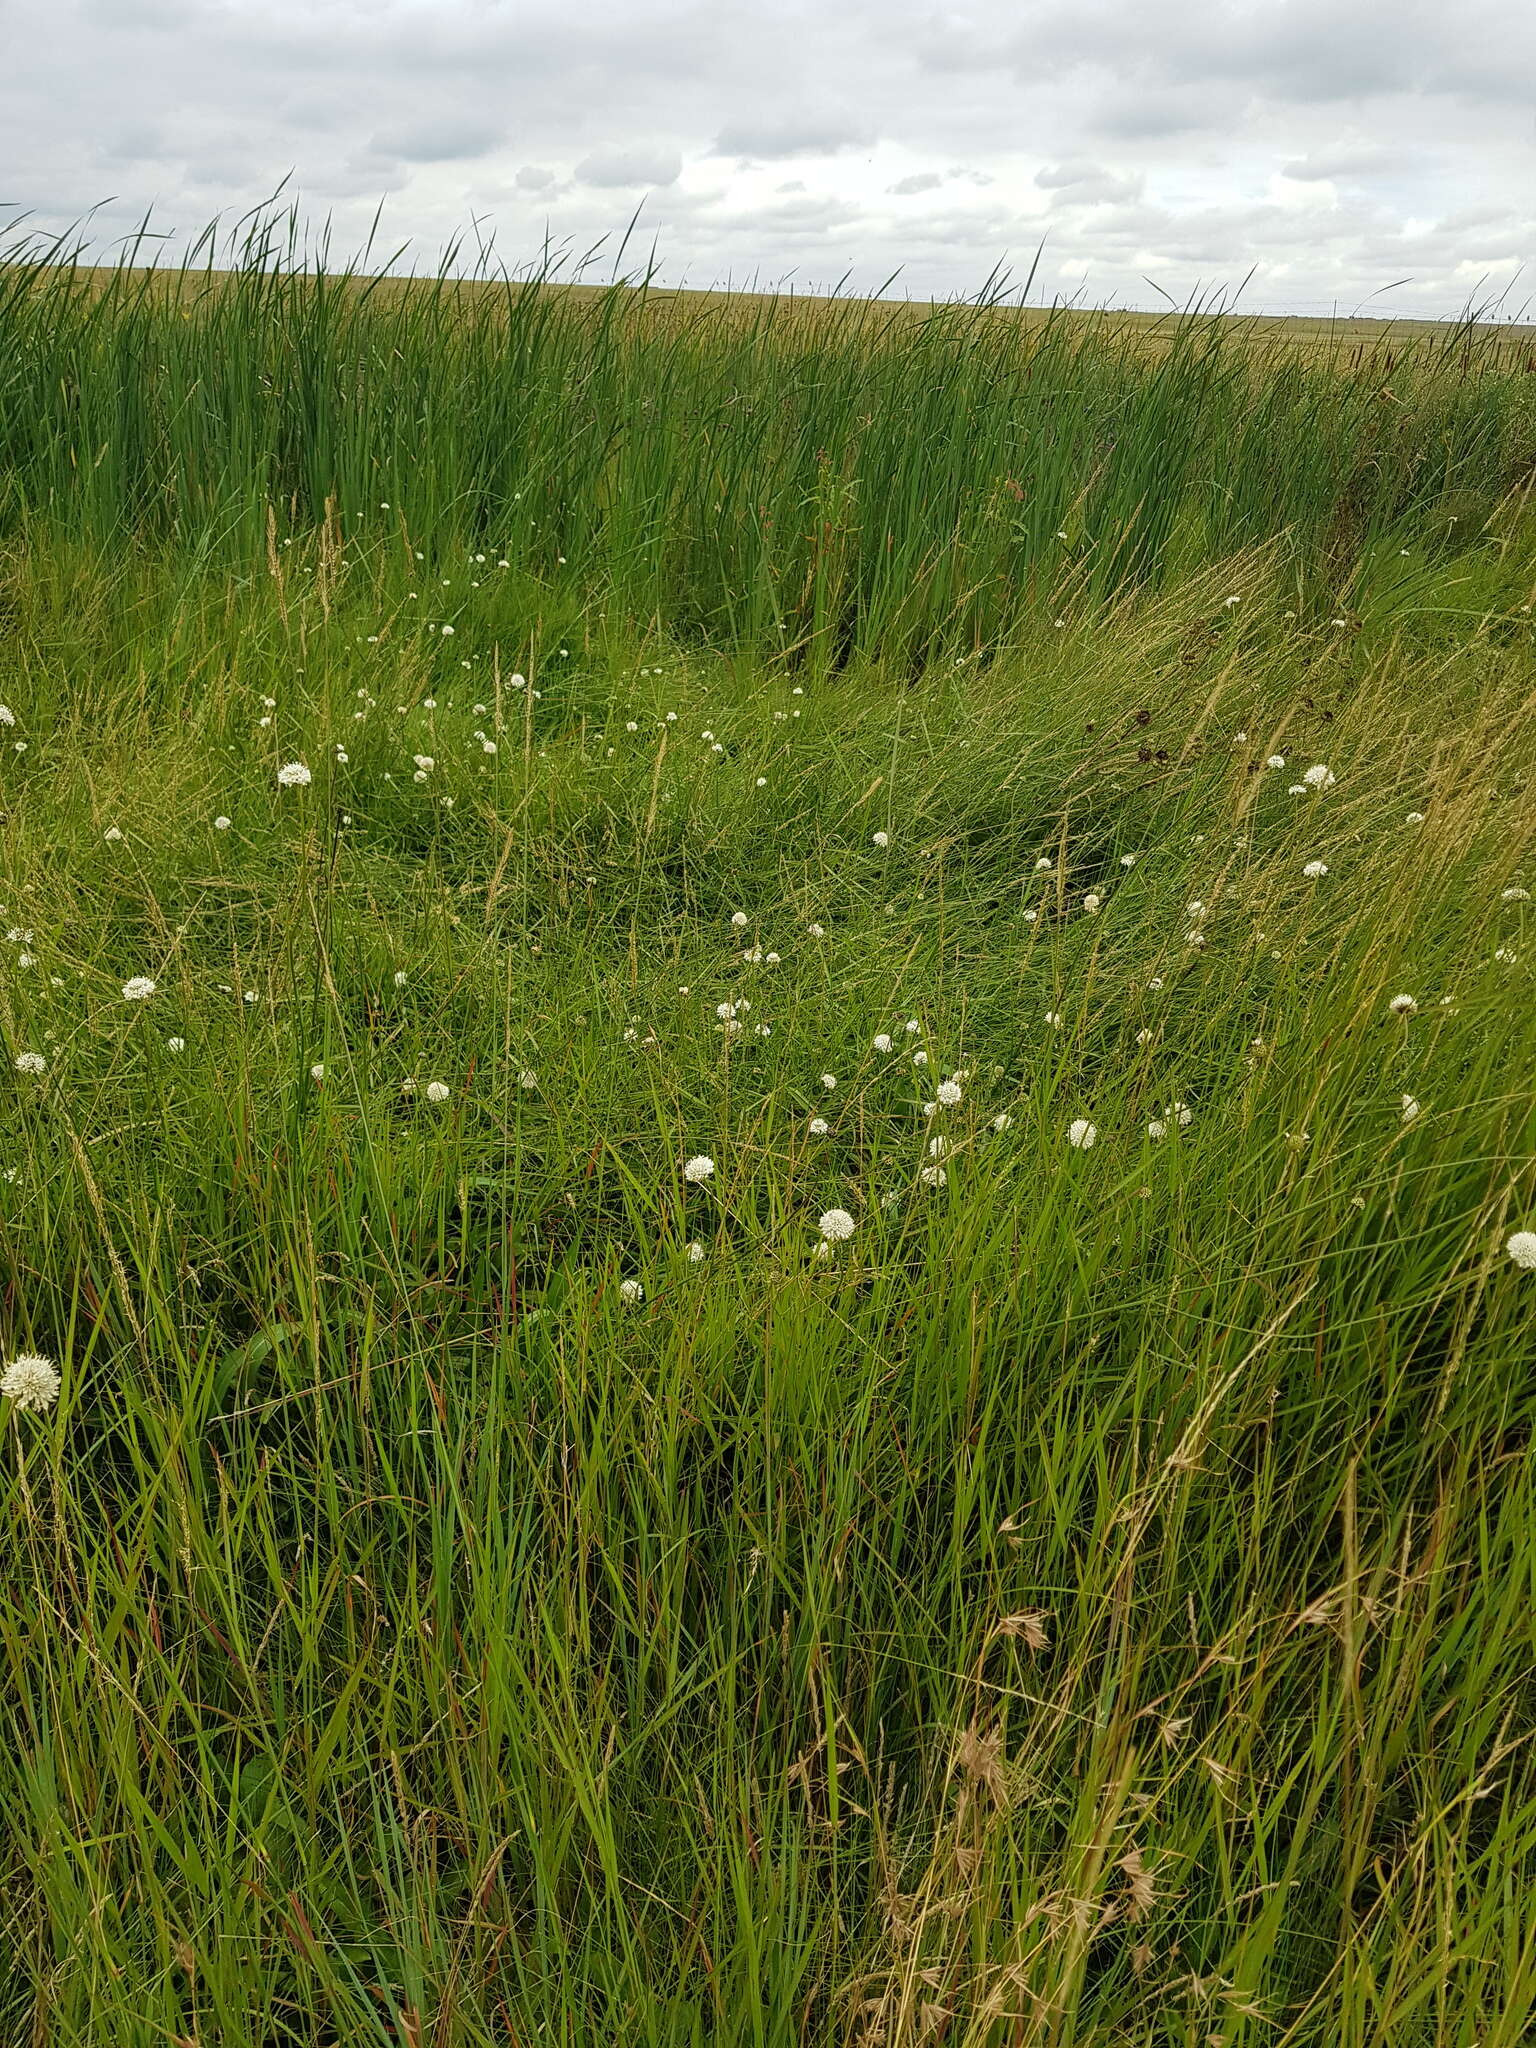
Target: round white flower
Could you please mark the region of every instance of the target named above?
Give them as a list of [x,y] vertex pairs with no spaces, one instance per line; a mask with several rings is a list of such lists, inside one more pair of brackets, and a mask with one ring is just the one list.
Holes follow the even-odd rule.
[[434,757],[416,753],[413,757],[414,766],[419,770],[429,772],[436,766]]
[[18,1411],[41,1413],[55,1405],[60,1389],[60,1377],[53,1363],[45,1357],[35,1354],[23,1354],[11,1361],[0,1375],[0,1395],[12,1401]]
[[520,1088],[528,1092],[536,1091],[538,1086],[538,1075],[533,1069],[522,1069],[518,1071],[517,1080]]
[[884,849],[890,845],[889,834],[882,830],[875,832],[872,836],[872,843],[878,848]]
[[1011,1115],[1006,1112],[1001,1112],[992,1119],[991,1128],[995,1131],[1000,1133],[1005,1131],[1011,1127],[1012,1121]]
[[31,1051],[23,1051],[16,1056],[14,1063],[16,1071],[25,1075],[40,1076],[46,1072],[46,1058],[39,1053]]
[[807,926],[808,935],[815,939],[819,939],[825,936],[825,928],[818,923],[813,923]]
[[0,703],[0,725],[7,727],[14,727],[16,723],[15,713],[7,706]]
[[1412,811],[1405,815],[1405,822],[1411,825],[1418,825],[1425,822],[1425,814],[1419,811]]
[[428,1083],[425,1089],[425,1094],[428,1101],[434,1103],[440,1103],[449,1099],[450,1091],[448,1085],[438,1081],[433,1081]]
[[277,781],[280,787],[307,787],[312,781],[312,774],[307,765],[297,760],[283,764],[277,771]]
[[827,1135],[830,1129],[828,1121],[824,1118],[818,1116],[810,1119],[808,1129],[811,1135],[820,1136]]
[[1147,1135],[1156,1142],[1166,1137],[1168,1127],[1165,1121],[1158,1119],[1154,1119],[1147,1124]]
[[946,1107],[957,1106],[963,1098],[963,1091],[958,1082],[952,1079],[940,1083],[935,1090],[938,1103]]
[[1086,1119],[1079,1118],[1074,1120],[1069,1126],[1067,1134],[1068,1141],[1071,1146],[1078,1149],[1086,1149],[1092,1146],[1096,1140],[1097,1134],[1096,1126]]
[[179,1054],[185,1050],[186,1040],[180,1036],[171,1036],[166,1041],[166,1048],[173,1053]]
[[940,1164],[927,1164],[920,1169],[919,1178],[923,1185],[931,1187],[943,1186],[947,1181],[947,1169]]
[[229,817],[221,814],[213,820],[214,829],[220,831],[230,830],[232,821]]
[[642,1283],[634,1279],[624,1279],[619,1286],[619,1294],[622,1301],[629,1306],[635,1306],[644,1300],[644,1288]]
[[685,1162],[683,1172],[685,1180],[693,1184],[701,1184],[708,1181],[715,1172],[715,1163],[712,1158],[706,1155],[695,1155]]
[[1086,914],[1096,914],[1102,906],[1102,897],[1099,893],[1090,892],[1083,897],[1083,908]]
[[324,1082],[326,1071],[325,1066],[321,1063],[314,1063],[309,1070],[311,1080],[318,1084]]
[[1388,1007],[1392,1013],[1402,1016],[1410,1015],[1417,1011],[1418,1005],[1416,998],[1409,994],[1396,994],[1389,1000]]
[[856,1227],[854,1217],[843,1208],[833,1208],[822,1214],[819,1220],[819,1228],[822,1236],[828,1243],[846,1240],[852,1236]]
[[1330,872],[1327,864],[1320,860],[1312,860],[1305,864],[1302,871],[1304,876],[1310,879],[1317,879],[1325,876]]
[[1530,900],[1529,892],[1521,886],[1513,886],[1501,891],[1501,900],[1505,902],[1522,902]]
[[104,834],[104,839],[109,843],[122,841],[123,835],[121,830],[114,825],[108,828]]
[[1536,1231],[1522,1230],[1514,1233],[1507,1239],[1505,1248],[1509,1257],[1517,1267],[1526,1270],[1536,1269]]
[[891,1036],[885,1033],[878,1033],[872,1041],[874,1050],[883,1054],[889,1054],[893,1048],[893,1042]]
[[837,1083],[837,1077],[829,1073],[823,1073],[820,1078],[823,1089],[829,1092],[835,1090]]
[[705,1246],[699,1241],[691,1241],[686,1248],[686,1256],[689,1261],[695,1263],[702,1262],[706,1256]]
[[1303,772],[1302,782],[1309,788],[1316,789],[1330,788],[1336,784],[1336,777],[1326,764],[1316,763]]
[[1281,770],[1287,766],[1286,757],[1278,754],[1274,754],[1267,758],[1266,767],[1272,770]]
[[744,912],[738,911],[732,915],[731,920],[732,927],[738,930],[746,929],[749,923],[749,918]]
[[125,999],[131,1001],[144,1000],[152,996],[156,991],[157,984],[150,978],[142,976],[134,976],[122,985],[122,994]]

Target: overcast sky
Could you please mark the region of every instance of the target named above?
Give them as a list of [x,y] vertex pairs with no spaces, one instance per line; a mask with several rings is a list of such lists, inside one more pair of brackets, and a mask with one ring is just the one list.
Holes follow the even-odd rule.
[[358,249],[382,200],[381,248],[410,243],[409,267],[429,268],[447,239],[476,223],[510,269],[533,258],[546,238],[574,255],[609,237],[598,272],[610,270],[617,233],[637,209],[667,283],[878,287],[918,298],[972,293],[999,264],[1021,281],[1043,242],[1032,298],[1153,306],[1248,283],[1241,303],[1257,311],[1448,313],[1504,293],[1506,314],[1536,309],[1536,4],[1527,0],[982,0],[954,7],[917,0],[258,0],[0,0],[0,200],[56,231],[101,203],[91,234],[105,245],[148,208],[174,250],[216,212],[230,218],[290,177],[290,189],[343,253]]

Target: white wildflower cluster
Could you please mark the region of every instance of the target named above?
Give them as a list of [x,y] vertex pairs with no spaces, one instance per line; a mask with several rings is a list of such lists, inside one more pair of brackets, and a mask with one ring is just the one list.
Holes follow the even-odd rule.
[[60,1376],[52,1361],[40,1354],[22,1354],[11,1360],[0,1374],[0,1396],[10,1401],[19,1412],[44,1413],[53,1406],[59,1395],[61,1384]]

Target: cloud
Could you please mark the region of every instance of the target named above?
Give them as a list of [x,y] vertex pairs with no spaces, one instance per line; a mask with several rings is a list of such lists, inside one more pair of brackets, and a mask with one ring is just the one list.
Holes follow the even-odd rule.
[[1037,187],[1053,194],[1053,204],[1088,205],[1129,202],[1140,196],[1144,180],[1136,176],[1120,176],[1094,163],[1079,161],[1041,167],[1032,181]]
[[681,175],[682,160],[678,152],[644,147],[599,150],[577,164],[574,175],[580,183],[596,188],[609,189],[643,186],[671,186]]
[[446,114],[406,126],[393,132],[383,131],[375,134],[367,147],[382,155],[400,158],[408,162],[426,164],[470,160],[486,155],[501,141],[501,130],[488,124],[465,122]]
[[876,133],[867,121],[846,111],[831,110],[787,109],[780,115],[754,112],[722,128],[714,144],[715,155],[770,161],[795,157],[832,155],[845,150],[871,147]]
[[1391,175],[1408,167],[1411,160],[1400,152],[1362,147],[1363,148],[1316,152],[1282,165],[1281,177],[1298,182],[1353,180]]
[[544,244],[609,265],[640,197],[664,281],[770,280],[874,290],[895,273],[914,298],[965,296],[998,266],[1020,278],[1040,254],[1033,293],[1157,306],[1151,278],[1176,300],[1253,276],[1244,301],[1257,310],[1347,310],[1401,276],[1412,280],[1388,302],[1401,312],[1455,312],[1483,279],[1536,263],[1536,204],[1528,82],[1536,67],[1536,10],[1522,0],[1244,0],[1028,0],[781,0],[771,9],[733,0],[376,0],[5,0],[6,62],[0,69],[5,198],[47,234],[87,218],[99,249],[132,230],[146,210],[174,256],[215,212],[231,221],[281,182],[340,252],[363,248],[381,196],[390,195],[375,247],[426,270],[472,220],[512,269],[539,261]]

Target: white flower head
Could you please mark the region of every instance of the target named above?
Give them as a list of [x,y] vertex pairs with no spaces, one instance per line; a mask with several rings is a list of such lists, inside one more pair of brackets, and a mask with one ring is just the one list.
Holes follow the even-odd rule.
[[1389,1000],[1388,1007],[1392,1013],[1401,1016],[1407,1016],[1416,1012],[1418,1008],[1417,999],[1410,994],[1403,993],[1395,995]]
[[1096,914],[1102,906],[1103,897],[1098,893],[1090,892],[1083,897],[1083,908],[1086,914]]
[[1088,1120],[1080,1118],[1075,1120],[1068,1126],[1067,1137],[1069,1145],[1077,1149],[1087,1149],[1095,1143],[1097,1135],[1096,1127]]
[[1411,811],[1405,815],[1405,822],[1410,825],[1419,825],[1425,822],[1425,814],[1419,811]]
[[854,1217],[847,1211],[839,1207],[830,1209],[819,1217],[819,1229],[824,1240],[830,1243],[848,1240],[853,1234],[856,1226]]
[[104,834],[104,839],[108,842],[120,842],[123,838],[122,831],[115,825],[108,828]]
[[705,1246],[700,1241],[691,1241],[686,1248],[686,1256],[690,1263],[702,1262],[706,1256]]
[[166,1039],[166,1048],[173,1053],[179,1054],[185,1050],[186,1040],[181,1036],[173,1036]]
[[1521,886],[1512,886],[1502,891],[1500,900],[1506,902],[1522,902],[1530,900],[1529,892]]
[[809,1120],[808,1129],[810,1134],[816,1136],[826,1136],[831,1128],[826,1118],[817,1116]]
[[1013,1120],[1011,1115],[1006,1112],[1000,1112],[992,1119],[991,1128],[996,1132],[1003,1132],[1010,1128]]
[[1404,1123],[1415,1121],[1421,1113],[1421,1104],[1415,1097],[1405,1092],[1401,1097],[1401,1116]]
[[749,923],[749,918],[744,912],[738,911],[732,914],[731,921],[732,927],[738,930],[745,930]]
[[947,1107],[957,1106],[963,1100],[963,1091],[957,1080],[952,1079],[941,1082],[935,1091],[938,1104]]
[[14,1062],[15,1070],[19,1073],[31,1076],[40,1076],[46,1072],[47,1060],[42,1054],[32,1051],[23,1051],[17,1055]]
[[877,830],[872,836],[872,843],[878,848],[883,849],[888,848],[890,843],[889,834],[882,830]]
[[16,723],[15,715],[9,706],[0,703],[0,726],[14,727]]
[[835,1090],[837,1083],[837,1077],[829,1073],[823,1073],[820,1078],[823,1089],[829,1092]]
[[312,781],[312,773],[305,763],[293,760],[278,767],[276,779],[280,787],[307,787]]
[[938,1163],[925,1164],[920,1170],[919,1179],[924,1186],[937,1187],[947,1183],[947,1169]]
[[1514,1233],[1507,1239],[1505,1248],[1508,1256],[1516,1266],[1524,1270],[1536,1270],[1536,1231],[1522,1230]]
[[1154,1119],[1147,1124],[1147,1135],[1155,1141],[1159,1141],[1166,1137],[1168,1128],[1167,1123],[1160,1119]]
[[154,995],[157,985],[152,979],[144,976],[134,976],[122,985],[122,994],[125,999],[131,1001],[145,1000]]
[[815,939],[819,939],[825,936],[825,928],[818,923],[813,923],[807,926],[808,935]]
[[1330,873],[1327,864],[1320,860],[1311,860],[1304,865],[1302,872],[1305,877],[1311,879],[1319,879]]
[[640,1281],[631,1278],[621,1281],[618,1289],[621,1300],[628,1306],[636,1306],[644,1300],[644,1287]]
[[451,1092],[447,1084],[435,1080],[428,1083],[425,1089],[426,1099],[432,1103],[441,1103],[448,1100]]
[[715,1173],[715,1162],[707,1155],[694,1155],[684,1163],[683,1172],[685,1180],[692,1184],[702,1184],[708,1181]]
[[309,1070],[311,1080],[318,1084],[324,1082],[326,1071],[324,1063],[314,1063]]
[[23,1354],[8,1363],[0,1375],[0,1395],[10,1400],[18,1411],[43,1413],[54,1405],[60,1390],[60,1377],[52,1361],[38,1354]]
[[1283,755],[1274,754],[1267,758],[1266,767],[1272,770],[1280,770],[1285,768],[1287,764],[1286,759]]
[[1305,786],[1312,789],[1324,789],[1334,787],[1337,779],[1330,768],[1324,763],[1316,763],[1305,770],[1302,779]]
[[893,1048],[893,1041],[890,1035],[884,1032],[875,1035],[872,1043],[875,1050],[883,1054],[889,1054]]
[[214,819],[213,824],[215,830],[226,831],[230,829],[232,821],[228,816],[221,814]]
[[536,1091],[538,1086],[538,1075],[533,1069],[520,1069],[517,1076],[518,1085],[522,1089],[529,1092]]

